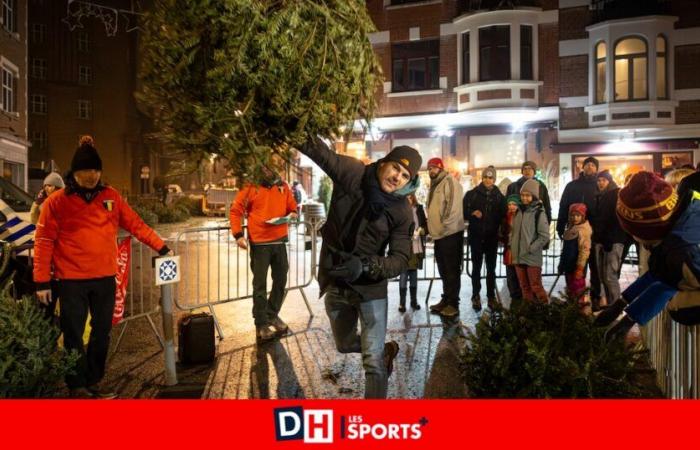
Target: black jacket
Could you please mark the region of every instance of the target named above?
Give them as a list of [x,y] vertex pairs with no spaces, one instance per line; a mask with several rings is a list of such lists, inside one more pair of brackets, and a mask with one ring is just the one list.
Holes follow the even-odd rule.
[[[542,203],[548,222],[551,223],[552,219],[552,210],[548,190],[545,184],[540,180],[535,178],[539,183],[539,199]],[[521,189],[523,185],[528,179],[523,176],[508,186],[506,194],[506,197],[514,194],[519,195]]]
[[377,269],[374,278],[364,274],[349,286],[366,300],[387,298],[387,279],[395,277],[407,269],[411,250],[411,236],[414,228],[412,213],[406,197],[396,197],[396,201],[389,202],[375,221],[368,218],[369,203],[363,189],[367,182],[367,176],[374,176],[377,164],[365,165],[358,160],[348,156],[339,155],[332,151],[320,140],[315,140],[304,145],[300,150],[315,162],[333,181],[333,191],[326,221],[321,230],[323,241],[320,255],[318,279],[322,296],[329,286],[349,287],[344,281],[336,279],[329,274],[329,269],[335,265],[343,262],[337,251],[344,251],[371,261],[371,265]]
[[596,206],[590,215],[592,219],[590,221],[593,228],[592,242],[603,244],[605,250],[610,252],[612,245],[617,243],[624,244],[629,241],[629,236],[620,225],[616,215],[616,206],[620,189],[614,182],[611,182],[605,191],[599,191],[596,197]]
[[576,203],[584,203],[587,208],[590,223],[595,223],[595,207],[596,203],[595,199],[598,192],[597,183],[597,174],[592,176],[585,176],[582,171],[578,178],[568,183],[565,188],[561,197],[557,225],[557,232],[560,237],[563,234],[568,220],[568,213],[570,205]]
[[[498,234],[499,228],[505,216],[506,210],[506,204],[504,196],[496,186],[489,190],[481,182],[479,185],[465,194],[463,198],[463,209],[464,219],[469,222],[468,229],[468,238],[469,242],[494,242],[498,240]],[[473,212],[478,210],[482,212],[482,218],[480,219],[472,215]]]

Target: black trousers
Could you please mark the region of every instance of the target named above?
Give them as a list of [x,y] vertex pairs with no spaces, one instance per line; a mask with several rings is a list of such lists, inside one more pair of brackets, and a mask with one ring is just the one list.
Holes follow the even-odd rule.
[[597,266],[598,262],[594,251],[591,251],[588,261],[588,265],[590,276],[590,296],[592,301],[595,302],[599,301],[602,295],[602,282],[599,277],[598,272]]
[[[60,323],[64,338],[64,347],[68,350],[77,350],[80,355],[76,368],[75,373],[67,376],[66,381],[69,388],[87,387],[98,382],[103,378],[109,347],[113,313],[115,304],[116,282],[115,276],[97,279],[85,280],[62,280],[57,283],[57,288],[60,305]],[[91,317],[90,324],[91,328],[88,346],[86,352],[82,339],[89,310]]]
[[458,307],[461,279],[461,265],[463,257],[463,233],[461,231],[435,241],[434,246],[435,256],[439,272],[443,285],[443,298],[446,303]]
[[485,259],[487,272],[486,283],[487,298],[496,298],[496,276],[495,272],[498,247],[498,241],[482,241],[476,239],[469,243],[472,267],[471,273],[472,291],[473,296],[480,294],[481,288],[481,272],[484,259]]
[[[250,245],[251,268],[253,275],[253,308],[252,312],[256,328],[267,325],[279,314],[285,295],[285,289],[289,266],[285,243],[277,243],[268,245]],[[267,285],[268,269],[271,269],[272,283],[271,291],[268,300],[267,293]]]

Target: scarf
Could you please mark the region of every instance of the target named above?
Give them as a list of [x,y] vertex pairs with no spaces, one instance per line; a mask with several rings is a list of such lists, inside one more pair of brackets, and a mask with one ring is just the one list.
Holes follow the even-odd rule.
[[66,195],[76,194],[83,198],[89,204],[105,187],[101,180],[98,183],[94,188],[89,189],[79,186],[77,182],[73,176],[73,172],[68,172],[64,178],[66,181]]

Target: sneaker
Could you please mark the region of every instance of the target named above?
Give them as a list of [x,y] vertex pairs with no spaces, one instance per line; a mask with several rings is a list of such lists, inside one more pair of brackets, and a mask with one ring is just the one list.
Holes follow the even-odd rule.
[[87,387],[87,390],[91,393],[94,398],[107,400],[111,399],[115,399],[118,397],[116,393],[98,383]]
[[608,343],[618,339],[624,339],[627,334],[636,323],[633,319],[626,315],[618,321],[613,325],[607,329],[604,335],[604,341]]
[[431,313],[436,314],[440,314],[442,310],[448,306],[448,303],[442,298],[439,303],[431,305],[430,306],[429,308]]
[[454,317],[459,315],[459,311],[455,306],[451,305],[448,305],[439,312],[441,316],[449,318]]
[[393,362],[397,355],[399,351],[399,346],[397,342],[392,340],[393,341],[386,342],[384,348],[384,363],[386,368],[387,378],[389,378],[393,371]]
[[627,305],[627,303],[621,298],[614,302],[607,308],[598,315],[593,322],[594,326],[607,326],[614,322],[624,310]]
[[94,399],[95,397],[91,391],[84,387],[80,387],[71,389],[69,394],[70,398],[77,399]]
[[501,309],[501,305],[496,298],[491,297],[489,298],[488,299],[488,308],[493,311]]
[[256,337],[259,342],[264,342],[272,340],[277,337],[276,331],[270,326],[263,326],[261,327],[257,327],[256,332]]
[[287,324],[278,317],[280,316],[276,316],[271,322],[270,324],[274,329],[277,334],[281,336],[285,335],[289,332],[289,328]]
[[480,297],[477,293],[477,295],[472,296],[471,300],[472,304],[472,308],[476,311],[481,311],[482,308],[481,303]]

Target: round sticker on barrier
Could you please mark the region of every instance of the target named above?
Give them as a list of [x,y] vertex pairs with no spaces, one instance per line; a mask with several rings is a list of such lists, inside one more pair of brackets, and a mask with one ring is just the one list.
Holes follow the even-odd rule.
[[179,256],[173,256],[169,257],[157,258],[155,266],[156,285],[159,285],[175,283],[180,281]]

